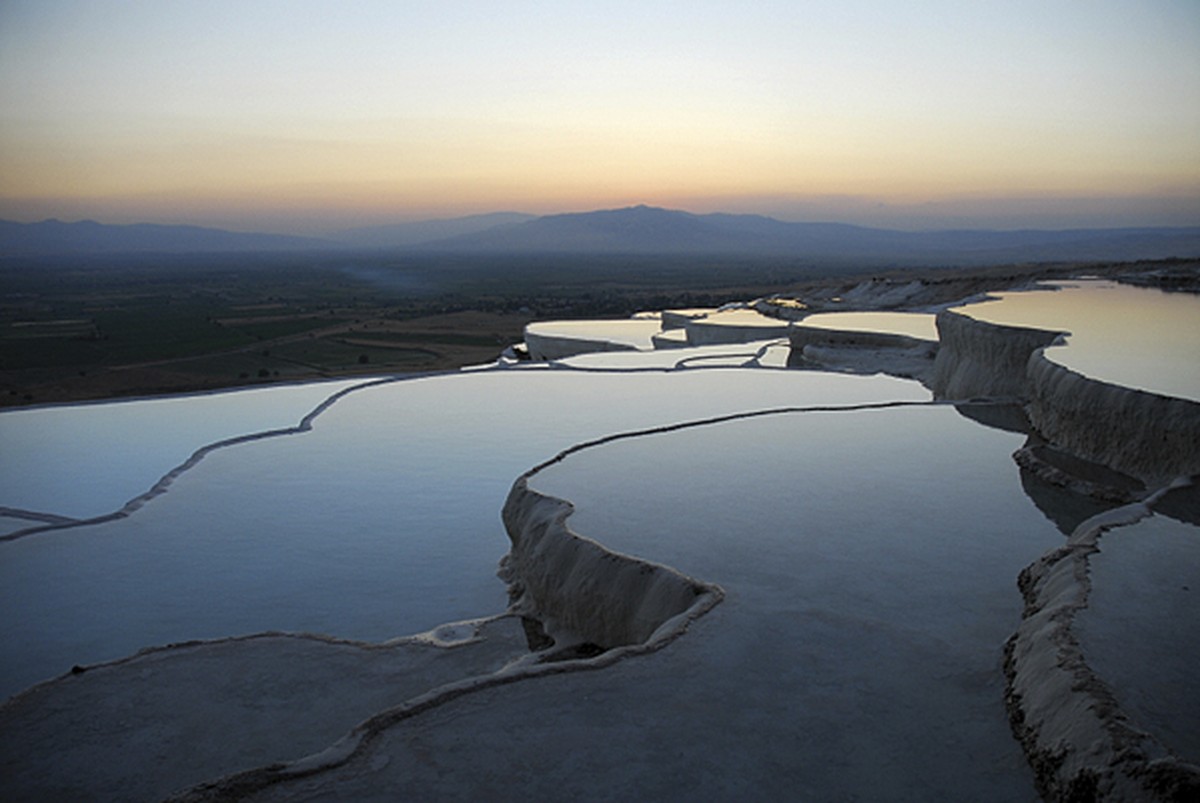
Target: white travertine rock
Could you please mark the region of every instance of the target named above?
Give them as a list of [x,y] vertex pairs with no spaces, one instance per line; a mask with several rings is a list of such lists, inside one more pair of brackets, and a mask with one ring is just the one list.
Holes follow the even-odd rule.
[[692,308],[688,309],[662,310],[661,317],[663,330],[684,329],[688,322],[704,318],[709,315],[717,312],[717,308]]
[[900,334],[810,327],[802,323],[794,326],[790,333],[791,355],[789,359],[789,367],[813,367],[821,369],[865,374],[880,373],[917,380],[928,386],[934,359],[938,349],[936,342]]
[[751,309],[722,309],[706,316],[691,319],[684,322],[689,344],[694,346],[735,343],[754,342],[788,335],[789,322],[769,317]]
[[990,396],[1024,398],[1027,394],[1026,367],[1033,352],[1058,341],[1064,333],[1045,330],[1000,325],[980,321],[952,311],[941,311],[936,318],[940,345],[933,369],[932,388],[937,398],[962,399]]
[[980,321],[959,313],[944,311],[936,316],[941,344],[934,362],[932,388],[936,397],[953,399],[986,396],[1014,397],[1028,401],[1029,420],[1039,435],[1063,451],[1132,476],[1154,488],[1176,476],[1200,473],[1200,403],[1118,386],[1086,377],[1049,359],[1043,349],[1056,342],[1062,333],[1038,329],[1006,326]]
[[702,597],[713,595],[715,589],[667,567],[615,553],[571,531],[565,521],[574,509],[571,503],[531,490],[524,475],[515,482],[503,509],[503,520],[513,545],[505,561],[504,574],[516,599],[515,610],[541,619],[550,631],[565,631],[575,637],[606,648],[647,642],[664,623],[696,606]]
[[1046,800],[1191,800],[1200,785],[1200,769],[1170,752],[1151,734],[1139,728],[1124,712],[1106,683],[1090,667],[1075,632],[1076,616],[1087,607],[1091,589],[1089,557],[1100,550],[1096,543],[1106,529],[1134,523],[1152,514],[1148,503],[1135,503],[1097,515],[1081,524],[1063,547],[1051,551],[1022,571],[1018,583],[1025,601],[1024,621],[1005,647],[1006,700],[1013,729],[1032,766],[1041,793]]
[[1042,436],[1070,453],[1137,477],[1151,486],[1161,485],[1176,476],[1200,473],[1200,403],[1118,386],[1086,377],[1054,362],[1039,351],[1029,358],[1027,369],[1030,421]]

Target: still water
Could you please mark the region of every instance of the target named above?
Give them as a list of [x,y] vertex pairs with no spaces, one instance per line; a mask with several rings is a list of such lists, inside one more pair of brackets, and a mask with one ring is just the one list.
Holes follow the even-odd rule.
[[[278,629],[327,634],[375,641],[422,631],[444,622],[501,612],[507,604],[505,589],[494,573],[509,544],[498,515],[510,485],[520,473],[570,444],[624,430],[768,407],[865,403],[889,399],[924,401],[929,395],[916,384],[884,377],[855,377],[732,369],[602,373],[507,369],[412,379],[349,393],[316,419],[310,432],[271,437],[216,450],[176,480],[169,490],[123,520],[30,536],[0,545],[0,606],[9,613],[0,623],[0,687],[6,694],[80,664],[119,658],[149,645]],[[256,407],[257,399],[238,392],[176,399],[168,415],[146,416],[116,437],[105,434],[117,405],[85,405],[41,411],[63,429],[79,433],[77,444],[94,459],[58,462],[59,475],[32,474],[11,486],[18,499],[44,499],[47,512],[86,510],[92,514],[108,498],[113,509],[154,483],[145,461],[105,460],[99,449],[130,439],[168,468],[179,465],[196,444],[174,430],[215,416],[212,405],[240,424],[219,432],[240,431],[247,420],[233,413],[241,399]],[[276,390],[275,401],[289,414],[262,419],[270,427],[295,421],[314,397],[311,386]],[[113,489],[97,495],[86,490],[94,472],[105,472]],[[87,507],[70,499],[72,487],[79,488]],[[36,459],[36,444],[29,444],[27,459]]]
[[996,323],[1069,332],[1065,346],[1048,348],[1045,355],[1052,360],[1096,380],[1200,402],[1200,301],[1195,294],[1169,292],[1099,280],[1082,280],[1047,284],[1046,289],[998,294],[995,300],[956,309],[972,317]]
[[[0,691],[8,694],[77,665],[115,659],[145,647],[182,640],[276,630],[316,632],[375,641],[503,610],[508,600],[494,570],[508,545],[498,514],[513,478],[567,446],[613,433],[769,408],[929,402],[929,393],[911,381],[720,365],[781,365],[785,349],[765,343],[662,352],[591,355],[548,366],[494,368],[365,387],[345,395],[316,418],[310,432],[294,432],[297,423],[330,395],[355,383],[328,383],[134,402],[69,406],[0,413],[0,506],[76,518],[113,513],[207,443],[258,432],[279,433],[212,451],[156,498],[125,519],[28,536],[0,546]],[[864,518],[893,528],[902,542],[914,512],[890,507],[931,455],[962,460],[961,470],[943,470],[935,496],[927,484],[911,490],[915,508],[935,510],[943,498],[959,500],[962,519],[928,525],[953,538],[970,537],[997,499],[1040,520],[1009,459],[1013,444],[982,450],[973,445],[983,428],[947,412],[931,418],[886,416],[862,411],[834,420],[809,416],[788,430],[730,427],[698,437],[636,439],[645,456],[627,456],[641,496],[612,491],[626,509],[673,507],[699,522],[724,522],[751,554],[787,530],[775,517],[780,495],[809,500],[791,517],[814,522],[843,549],[864,550]],[[1196,386],[1197,301],[1191,297],[1082,281],[1060,290],[1004,295],[999,301],[966,307],[968,314],[1014,324],[1070,329],[1070,346],[1051,350],[1054,359],[1111,381],[1131,382],[1127,367],[1149,368],[1159,390]],[[685,535],[670,556],[649,548],[648,556],[723,583],[711,558],[729,543]],[[1003,572],[1038,557],[1030,544],[1007,556]],[[895,426],[925,433],[893,448]],[[621,471],[595,467],[597,489]],[[995,475],[983,483],[970,479],[985,463]],[[5,533],[23,525],[9,518]],[[1160,379],[1192,379],[1175,386]],[[1104,364],[1084,370],[1094,356]]]
[[836,312],[832,313],[817,313],[804,317],[798,325],[835,330],[861,332],[874,332],[901,335],[935,342],[938,338],[934,315],[926,313],[886,312]]
[[[706,707],[659,706],[677,732],[697,734],[710,754],[770,756],[822,791],[817,798],[889,797],[879,779],[892,778],[911,791],[915,782],[966,799],[1020,800],[1030,798],[1032,783],[1005,716],[1001,647],[1020,622],[1021,604],[1014,578],[1033,558],[1063,542],[1063,536],[1022,491],[1010,454],[1024,437],[979,426],[947,406],[786,414],[723,423],[608,443],[575,454],[532,477],[531,486],[576,504],[570,527],[612,549],[666,563],[690,575],[720,583],[728,596],[705,620],[701,661],[710,671],[695,679],[670,650],[659,672],[675,680],[669,698],[705,697]],[[827,744],[785,756],[797,733],[815,735]],[[851,751],[863,777],[846,778],[843,749]]]
[[303,416],[331,394],[363,382],[362,378],[206,394],[6,411],[0,415],[0,505],[34,512],[49,512],[77,519],[110,513],[135,496],[146,491],[157,479],[187,458],[195,450],[214,441],[265,430],[295,426]]

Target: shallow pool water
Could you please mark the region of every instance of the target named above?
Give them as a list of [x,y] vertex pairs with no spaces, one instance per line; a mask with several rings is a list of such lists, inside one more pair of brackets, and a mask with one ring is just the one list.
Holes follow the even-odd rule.
[[[74,519],[114,512],[207,445],[215,445],[140,508],[112,520],[0,540],[0,692],[10,694],[81,665],[122,658],[148,646],[268,631],[308,632],[375,642],[505,610],[509,599],[495,569],[510,546],[499,513],[515,477],[562,454],[531,478],[531,486],[574,502],[570,526],[606,547],[663,564],[725,589],[725,599],[667,648],[593,672],[558,674],[466,694],[388,730],[353,762],[315,779],[313,796],[419,797],[433,789],[469,796],[502,777],[510,788],[573,790],[586,798],[599,771],[614,796],[1033,800],[1032,774],[1008,726],[1001,650],[1023,613],[1015,578],[1091,512],[1020,472],[1010,456],[1026,439],[998,408],[944,405],[913,380],[784,370],[788,345],[779,339],[746,344],[586,355],[543,364],[505,364],[353,388],[351,382],[105,405],[84,405],[0,414],[0,508]],[[1088,308],[1104,330],[1129,300],[1108,284],[1084,283],[964,308],[965,313],[1010,324],[1072,329],[1071,345],[1051,352],[1070,366],[1114,347],[1089,329]],[[930,317],[866,313],[821,317],[837,328],[866,328],[927,337]],[[1172,339],[1169,370],[1188,374],[1198,353]],[[1120,604],[1122,583],[1141,576],[1118,569],[1096,600]],[[18,535],[22,519],[0,516],[0,535]],[[1191,297],[1172,313],[1176,328],[1191,320]],[[1108,359],[1099,378],[1118,381],[1120,359]],[[294,799],[297,789],[283,783],[266,793]],[[519,745],[519,762],[496,744]],[[1098,607],[1095,622],[1118,622]]]
[[936,341],[938,337],[934,315],[924,313],[879,312],[843,312],[839,313],[819,313],[806,316],[797,325],[808,327],[860,332],[877,332],[901,335],[927,340]]
[[[169,490],[123,520],[29,536],[0,546],[0,605],[16,614],[0,621],[0,688],[8,693],[79,664],[114,659],[153,644],[279,629],[375,640],[426,630],[443,622],[500,612],[506,605],[505,589],[494,573],[508,545],[498,514],[514,477],[569,444],[625,430],[767,407],[867,403],[887,399],[925,400],[929,394],[913,383],[882,377],[808,376],[792,372],[726,369],[616,374],[537,370],[483,371],[407,380],[347,394],[314,421],[313,430],[248,442],[214,451],[176,480]],[[174,419],[205,415],[205,406],[225,403],[218,395],[181,398],[172,415],[144,421],[138,439],[175,442]],[[59,409],[79,433],[110,414],[101,405]],[[144,465],[134,462],[123,482],[148,484]],[[312,389],[295,389],[307,402]],[[161,462],[176,466],[186,454]],[[123,461],[108,470],[120,475]]]
[[710,346],[688,347],[684,346],[650,352],[608,352],[577,355],[559,360],[559,364],[572,367],[598,369],[609,371],[621,370],[640,371],[680,368],[704,368],[716,366],[737,367],[786,368],[790,345],[786,339],[772,339],[768,340]]
[[635,319],[595,320],[573,320],[538,322],[529,325],[525,331],[546,338],[556,338],[604,341],[626,345],[631,348],[648,350],[653,348],[652,336],[661,330],[661,321],[654,319]]
[[1148,730],[1179,755],[1194,762],[1200,759],[1200,674],[1195,670],[1200,657],[1200,527],[1156,514],[1148,519],[1109,531],[1099,541],[1099,552],[1090,557],[1089,570],[1093,585],[1088,607],[1077,615],[1077,631],[1092,668],[1110,688],[1136,727]]
[[[1009,454],[1021,437],[979,426],[947,406],[780,414],[624,439],[585,449],[531,477],[531,486],[573,501],[572,528],[612,549],[666,564],[725,588],[726,599],[666,650],[604,671],[545,680],[447,709],[444,715],[389,733],[378,755],[405,756],[403,744],[419,743],[430,752],[430,769],[403,760],[371,777],[370,785],[409,796],[453,765],[460,792],[504,770],[504,753],[485,746],[509,740],[524,747],[515,778],[575,790],[584,754],[620,796],[638,789],[652,797],[693,796],[782,799],[798,794],[810,799],[909,799],[1034,800],[1032,775],[1010,731],[1003,701],[1002,645],[1022,614],[1013,579],[1029,558],[1063,542],[1060,533],[1023,494]],[[353,793],[365,788],[349,773],[335,776]]]
[[1100,280],[1078,280],[1047,285],[1047,289],[997,294],[997,300],[956,308],[961,313],[988,322],[1069,332],[1065,346],[1046,349],[1048,358],[1094,379],[1166,395],[1200,401],[1200,299],[1195,294],[1170,292]]
[[146,491],[158,478],[185,460],[194,450],[218,440],[276,428],[296,426],[307,413],[335,392],[372,380],[361,378],[182,396],[13,410],[0,412],[0,506],[77,518],[95,517],[117,509],[131,498]]

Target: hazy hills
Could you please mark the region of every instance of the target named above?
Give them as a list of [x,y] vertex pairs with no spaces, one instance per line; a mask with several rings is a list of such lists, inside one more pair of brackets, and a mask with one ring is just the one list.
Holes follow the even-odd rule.
[[758,215],[698,214],[640,206],[622,209],[547,216],[424,245],[438,250],[510,253],[717,254],[839,259],[902,263],[973,264],[1015,261],[1118,260],[1200,255],[1200,227],[998,231],[988,230],[957,230],[906,232],[832,223],[790,223]]
[[704,253],[763,253],[796,254],[798,249],[841,249],[850,246],[860,249],[879,248],[900,233],[840,224],[814,223],[787,223],[763,216],[715,214],[704,215],[644,206],[620,209],[546,216],[522,223],[502,226],[426,245],[437,249],[512,252],[699,254]]
[[432,243],[497,227],[533,220],[537,216],[512,212],[501,212],[481,215],[345,229],[323,237],[303,237],[272,234],[235,232],[207,227],[147,224],[111,225],[90,221],[68,222],[52,219],[36,223],[20,223],[0,220],[0,256],[98,253],[162,253],[245,252],[346,249],[397,249]]
[[111,225],[90,221],[68,222],[51,219],[36,223],[19,223],[0,220],[0,255],[12,256],[100,253],[160,252],[169,253],[280,251],[329,247],[329,243],[319,239],[270,234],[234,232],[203,227],[148,224]]
[[329,235],[328,239],[352,247],[375,248],[393,248],[419,245],[461,236],[508,225],[535,220],[535,215],[512,212],[499,212],[471,216],[346,229]]
[[198,227],[143,224],[115,226],[88,221],[69,223],[53,220],[28,224],[0,221],[0,254],[5,256],[137,252],[187,253],[319,250],[405,251],[427,255],[446,254],[679,255],[724,255],[888,264],[994,264],[1006,262],[1121,260],[1200,256],[1200,227],[998,231],[988,230],[896,231],[833,223],[792,223],[756,215],[706,214],[639,206],[629,208],[537,217],[513,212],[348,229],[320,238],[234,232]]

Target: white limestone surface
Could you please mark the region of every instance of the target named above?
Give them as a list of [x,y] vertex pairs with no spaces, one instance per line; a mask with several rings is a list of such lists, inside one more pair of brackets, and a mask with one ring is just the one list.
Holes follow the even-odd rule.
[[662,311],[661,316],[664,330],[673,330],[685,328],[687,322],[706,317],[717,312],[717,308],[688,308],[686,309],[675,309]]
[[682,328],[664,330],[654,334],[651,339],[653,347],[656,349],[687,347],[688,343],[686,330]]
[[[1005,646],[1006,701],[1016,735],[1025,750],[1043,796],[1051,800],[1191,800],[1200,788],[1200,766],[1181,753],[1178,733],[1179,718],[1167,722],[1154,716],[1156,706],[1123,708],[1131,698],[1112,682],[1142,672],[1141,662],[1156,647],[1162,648],[1165,621],[1150,621],[1164,612],[1158,604],[1175,596],[1169,591],[1148,608],[1137,604],[1135,594],[1129,616],[1137,622],[1132,627],[1149,625],[1149,634],[1132,636],[1128,651],[1121,642],[1124,614],[1102,603],[1099,614],[1088,613],[1093,594],[1111,602],[1113,593],[1121,594],[1122,579],[1138,574],[1138,560],[1100,575],[1108,588],[1100,588],[1090,568],[1099,546],[1112,532],[1132,528],[1139,531],[1174,492],[1164,488],[1144,499],[1092,516],[1076,526],[1066,545],[1049,551],[1022,571],[1018,582],[1025,604],[1021,625]],[[1166,671],[1150,670],[1132,684],[1133,695],[1150,691],[1155,696],[1177,701],[1188,690],[1175,688],[1170,665]],[[1100,631],[1100,638],[1080,638],[1081,622]],[[1117,636],[1118,643],[1096,644],[1105,637]],[[1147,547],[1162,558],[1161,542]],[[1191,731],[1184,702],[1183,729]],[[1175,490],[1188,484],[1181,481],[1171,484]],[[1185,644],[1179,647],[1186,653],[1195,651]],[[1173,740],[1175,748],[1163,744]]]
[[650,642],[662,626],[702,604],[709,607],[723,596],[719,588],[686,576],[667,566],[630,558],[572,531],[566,521],[573,509],[569,502],[534,491],[525,476],[516,480],[503,509],[503,520],[513,545],[503,564],[501,575],[509,584],[514,611],[537,619],[559,641],[559,634],[568,634],[568,638],[606,649]]
[[787,337],[789,323],[766,315],[751,309],[729,309],[719,311],[684,321],[683,325],[687,332],[688,342],[693,346],[757,341],[772,338]]
[[1152,488],[1168,484],[1175,476],[1200,474],[1200,402],[1142,391],[1092,379],[1059,364],[1041,351],[1030,358],[1026,371],[1029,420],[1041,435],[1069,453],[1136,477]]
[[810,315],[792,326],[789,337],[792,350],[788,366],[809,369],[843,371],[854,373],[882,373],[917,380],[929,387],[939,346],[933,316],[928,314],[874,312],[828,313]]
[[[1084,340],[1085,345],[1062,346],[1060,334],[1051,330],[1001,324],[982,318],[1062,321],[1096,330],[1080,312],[1099,296],[1117,302],[1112,309],[1123,310],[1147,299],[1162,300],[1163,292],[1141,288],[1126,288],[1135,295],[1131,301],[1123,291],[1109,297],[1114,288],[1105,285],[1011,294],[1002,299],[1011,306],[979,304],[961,312],[945,311],[937,314],[940,342],[930,385],[939,398],[1010,397],[1028,401],[1029,420],[1039,435],[1067,453],[1132,476],[1154,488],[1178,476],[1200,472],[1200,402],[1127,387],[1080,373],[1065,364],[1078,362],[1071,355],[1088,355],[1110,340],[1109,334]],[[1181,343],[1167,336],[1149,345],[1142,337],[1130,340],[1143,362],[1143,377],[1170,367],[1166,374],[1177,379],[1193,374],[1200,380],[1200,357],[1186,349],[1188,334]],[[1166,306],[1176,314],[1170,325],[1185,323],[1193,311],[1200,313],[1200,301],[1190,297]],[[1113,369],[1095,372],[1100,376],[1122,374],[1119,348],[1113,350]],[[1127,325],[1111,325],[1118,332],[1129,332]]]
[[967,399],[978,397],[1000,397],[1023,399],[1029,395],[1028,366],[1031,356],[1040,349],[1060,341],[1063,333],[1056,331],[1005,325],[975,319],[968,314],[951,310],[938,313],[936,319],[939,336],[939,348],[934,362],[931,384],[934,393],[938,398]]

